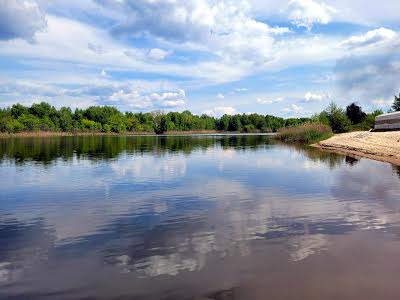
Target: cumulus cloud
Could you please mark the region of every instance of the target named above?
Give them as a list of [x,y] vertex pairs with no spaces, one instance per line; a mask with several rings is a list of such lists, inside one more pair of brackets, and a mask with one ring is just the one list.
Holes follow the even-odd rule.
[[289,32],[289,28],[271,27],[252,18],[250,11],[250,4],[246,1],[219,1],[215,2],[203,0],[173,1],[156,0],[152,1],[140,0],[113,1],[108,0],[96,0],[99,4],[121,12],[121,21],[117,20],[111,32],[116,35],[138,36],[142,35],[155,37],[171,43],[174,48],[183,44],[192,49],[211,51],[213,55],[222,58],[226,62],[239,58],[253,62],[256,59],[263,61],[271,59],[271,47],[274,40],[273,36]]
[[[27,105],[29,105],[35,102],[46,101],[57,107],[67,106],[83,108],[94,105],[113,105],[122,110],[138,110],[175,109],[184,106],[186,102],[186,95],[184,90],[177,88],[172,83],[163,81],[123,80],[113,81],[109,75],[101,76],[96,73],[97,81],[94,81],[92,75],[88,78],[80,77],[71,82],[67,80],[62,79],[58,82],[53,80],[46,82],[43,80],[18,80],[14,81],[10,80],[0,80],[0,106],[5,107],[13,104],[17,102]],[[70,84],[74,85],[74,88],[67,86]]]
[[186,96],[184,90],[171,91],[167,92],[159,93],[154,92],[152,93],[144,94],[137,90],[133,90],[129,91],[119,90],[111,95],[109,99],[114,102],[118,102],[127,106],[134,109],[148,109],[171,108],[177,108],[185,105]]
[[348,49],[348,54],[337,61],[335,69],[335,78],[340,93],[346,96],[350,96],[360,102],[370,104],[372,99],[387,99],[391,97],[399,91],[400,73],[400,56],[399,52],[400,46],[400,37],[398,33],[388,29],[380,28],[375,30],[369,31],[362,35],[352,37],[346,40],[341,44]]
[[322,101],[330,97],[327,94],[323,93],[315,93],[308,91],[304,96],[303,101],[306,102],[317,102]]
[[224,99],[225,97],[222,93],[218,93],[216,97],[216,98],[220,99]]
[[288,5],[287,9],[288,15],[289,20],[295,25],[299,27],[304,27],[310,30],[314,24],[325,24],[329,23],[332,19],[332,15],[336,12],[336,9],[324,3],[320,3],[316,1],[312,0],[291,0]]
[[209,110],[206,110],[204,113],[210,116],[217,117],[219,117],[225,114],[229,115],[233,115],[236,113],[236,109],[234,107],[228,106],[217,106],[219,107],[215,107]]
[[262,104],[269,104],[278,103],[283,101],[283,98],[279,97],[275,99],[265,99],[257,98],[257,103]]
[[27,0],[0,0],[0,40],[10,40],[20,38],[33,43],[35,34],[39,31],[43,31],[47,26],[45,14],[40,8],[36,2]]
[[111,0],[97,0],[98,3],[102,5],[118,11],[126,17],[120,22],[113,27],[112,32],[118,35],[127,35],[132,36],[140,34],[147,34],[167,39],[175,40],[180,42],[199,38],[202,39],[210,34],[210,28],[215,22],[215,17],[213,12],[205,0],[174,1],[154,0],[155,1],[139,0],[113,1]]

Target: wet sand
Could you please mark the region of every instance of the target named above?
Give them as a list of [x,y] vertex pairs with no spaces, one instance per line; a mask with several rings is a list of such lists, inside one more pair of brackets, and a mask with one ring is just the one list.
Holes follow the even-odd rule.
[[383,161],[395,164],[400,166],[400,131],[382,132],[371,132],[368,131],[364,132],[355,132],[340,134],[338,134],[328,139],[313,145],[315,147],[322,149],[339,153],[348,154],[365,157],[376,160]]

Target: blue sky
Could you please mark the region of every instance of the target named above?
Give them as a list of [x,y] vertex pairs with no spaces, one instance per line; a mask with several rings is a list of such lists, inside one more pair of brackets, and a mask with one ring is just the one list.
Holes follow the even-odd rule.
[[196,113],[214,115],[255,112],[290,117],[309,116],[325,107],[333,100],[343,107],[354,100],[359,103],[368,111],[379,108],[385,110],[389,109],[394,95],[400,90],[400,2],[396,0],[368,1],[368,6],[364,0],[262,0],[220,0],[83,0],[79,1],[57,0],[0,0],[0,106],[5,107],[17,102],[28,105],[34,102],[46,101],[56,106],[87,107],[91,105],[112,105],[124,111],[150,111],[160,109],[167,111],[181,111],[188,109]]

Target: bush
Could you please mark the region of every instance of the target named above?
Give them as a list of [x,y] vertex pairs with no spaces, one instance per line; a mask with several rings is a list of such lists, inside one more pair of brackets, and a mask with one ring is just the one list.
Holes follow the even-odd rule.
[[9,133],[16,133],[20,132],[24,130],[24,125],[22,124],[17,120],[13,119],[10,119],[5,122],[5,131]]
[[111,125],[107,124],[106,123],[103,127],[103,132],[108,133],[109,133],[113,130],[112,129]]
[[291,127],[280,129],[276,137],[277,139],[288,142],[300,142],[308,144],[314,143],[328,138],[332,136],[332,131],[330,127],[324,124],[316,123],[308,123],[294,127]]
[[82,119],[81,121],[82,125],[82,129],[88,131],[101,131],[102,127],[101,124],[91,120],[86,119]]
[[32,115],[28,114],[23,114],[19,116],[17,120],[24,126],[23,130],[32,131],[36,131],[40,129],[40,120],[36,117]]
[[242,132],[249,133],[253,133],[258,132],[257,128],[252,124],[248,125],[245,125],[242,130],[244,131]]

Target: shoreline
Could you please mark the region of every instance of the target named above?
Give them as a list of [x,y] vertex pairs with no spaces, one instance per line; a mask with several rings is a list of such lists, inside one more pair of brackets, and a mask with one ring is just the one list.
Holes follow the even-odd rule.
[[341,154],[367,158],[378,161],[385,162],[400,166],[400,131],[394,131],[390,132],[355,132],[340,134],[334,136],[326,140],[321,141],[310,146],[326,151]]
[[223,131],[207,130],[200,130],[198,131],[175,131],[167,132],[163,134],[156,134],[153,132],[135,132],[115,133],[93,132],[56,132],[48,131],[50,132],[43,131],[31,132],[9,133],[0,133],[0,138],[29,138],[34,137],[38,138],[42,137],[46,138],[46,137],[83,136],[179,136],[202,135],[206,136],[209,135],[263,135],[272,136],[276,133],[257,133],[227,132]]

